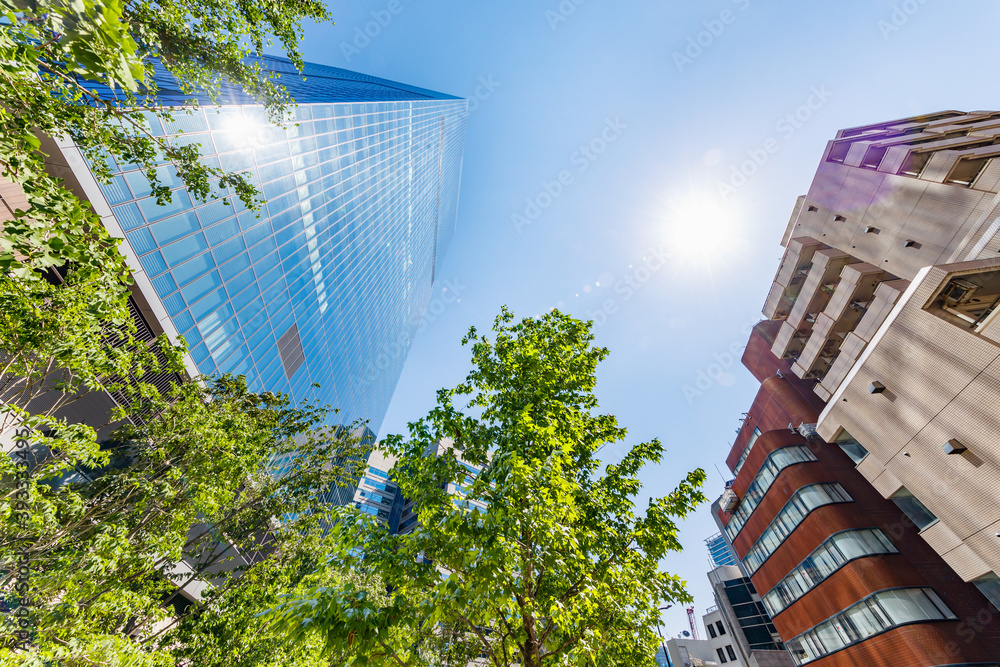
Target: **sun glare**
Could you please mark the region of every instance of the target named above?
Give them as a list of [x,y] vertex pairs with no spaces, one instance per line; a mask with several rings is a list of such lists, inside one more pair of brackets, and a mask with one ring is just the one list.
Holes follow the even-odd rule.
[[738,232],[735,211],[713,194],[695,193],[672,200],[668,203],[662,220],[664,240],[673,256],[681,262],[710,265],[727,257],[727,249],[734,248],[734,238]]
[[240,115],[233,114],[225,118],[224,127],[226,131],[232,138],[234,142],[246,147],[253,148],[258,144],[259,136],[263,126],[258,120]]

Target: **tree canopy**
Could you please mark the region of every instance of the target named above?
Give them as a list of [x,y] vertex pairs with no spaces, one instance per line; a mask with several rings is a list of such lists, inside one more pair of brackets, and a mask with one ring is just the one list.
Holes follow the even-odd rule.
[[395,536],[380,526],[344,515],[335,527],[337,550],[331,555],[338,568],[383,580],[390,594],[383,600],[349,584],[318,585],[307,595],[292,596],[271,614],[293,636],[320,627],[326,636],[326,650],[347,664],[420,665],[442,663],[440,651],[427,651],[444,632],[448,651],[477,655],[494,667],[653,665],[658,607],[665,602],[690,602],[682,580],[659,569],[662,559],[681,549],[675,519],[687,516],[703,498],[703,470],[687,473],[673,492],[637,511],[634,499],[641,491],[639,474],[645,465],[660,463],[664,450],[659,440],[632,445],[617,464],[601,461],[602,448],[625,441],[626,431],[612,415],[597,414],[596,369],[609,350],[593,345],[592,325],[557,312],[517,322],[505,308],[494,324],[492,338],[471,330],[463,342],[472,346],[472,370],[463,384],[439,392],[436,408],[409,426],[409,437],[391,436],[381,445],[399,459],[391,474],[420,514],[416,530]]
[[[68,666],[101,664],[164,665],[195,652],[198,664],[216,664],[203,659],[240,633],[220,635],[212,617],[250,615],[250,601],[292,591],[307,574],[322,581],[330,577],[323,554],[330,546],[325,536],[332,518],[320,500],[333,486],[355,479],[372,443],[359,440],[356,428],[321,428],[328,415],[319,407],[292,407],[285,396],[247,391],[244,379],[225,376],[208,382],[178,384],[158,402],[158,417],[139,427],[126,426],[95,456],[80,461],[72,452],[50,449],[37,462],[28,480],[24,516],[13,508],[18,488],[7,488],[0,500],[0,564],[29,563],[32,609],[30,649],[23,651],[9,626],[0,640],[0,664],[59,664]],[[0,572],[0,590],[10,591],[19,574],[15,566]],[[17,472],[15,459],[0,456],[0,476],[10,480]],[[187,602],[178,589],[193,586],[204,591],[199,601]]]

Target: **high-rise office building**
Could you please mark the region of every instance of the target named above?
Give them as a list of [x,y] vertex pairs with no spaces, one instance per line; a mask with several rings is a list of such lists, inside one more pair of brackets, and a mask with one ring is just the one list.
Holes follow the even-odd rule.
[[[115,164],[111,183],[98,185],[77,148],[61,141],[52,151],[49,167],[89,200],[113,235],[126,238],[123,247],[136,281],[135,299],[153,332],[181,336],[190,346],[189,372],[245,374],[252,389],[288,392],[295,402],[316,401],[342,410],[338,420],[366,419],[377,433],[455,228],[467,109],[466,100],[343,70],[308,63],[301,74],[281,58],[264,58],[264,70],[277,71],[297,104],[287,128],[270,125],[262,108],[237,89],[225,86],[219,105],[176,113],[172,123],[149,116],[151,132],[177,144],[198,144],[206,163],[232,172],[247,172],[267,200],[259,214],[243,209],[231,191],[205,203],[191,196],[167,164],[159,169],[160,179],[172,188],[172,203],[159,206],[144,175],[131,164]],[[167,74],[159,75],[160,99],[165,106],[180,104],[185,97]]]
[[719,567],[731,565],[737,565],[737,560],[730,546],[721,533],[719,533],[705,540],[705,541],[713,567]]
[[[401,494],[396,494],[396,499],[392,509],[389,525],[392,531],[402,535],[415,530],[419,524],[418,508],[413,500],[405,497]],[[459,458],[459,464],[465,468],[467,473],[461,483],[449,482],[443,489],[454,498],[456,503],[465,503],[470,509],[475,508],[485,512],[486,506],[482,501],[466,499],[468,488],[481,471],[477,467],[467,463]],[[444,438],[436,446],[430,447],[425,451],[425,456],[440,456],[453,447],[453,440],[449,438]]]
[[364,475],[360,479],[356,487],[353,499],[354,505],[361,511],[374,517],[393,528],[390,519],[393,506],[399,493],[399,488],[396,482],[390,478],[390,473],[396,462],[395,457],[376,448],[369,455]]
[[765,320],[754,328],[742,361],[762,384],[727,460],[735,479],[712,508],[795,664],[931,667],[946,665],[996,665],[1000,651],[1000,484],[1000,446],[1000,338],[996,307],[1000,301],[1000,113],[950,111],[840,131],[827,147],[809,192],[798,200],[781,241],[785,252],[764,307]]
[[715,568],[708,573],[716,604],[706,611],[703,621],[709,638],[721,662],[735,662],[738,667],[791,667],[793,664],[762,600],[750,579],[735,565],[726,565]]

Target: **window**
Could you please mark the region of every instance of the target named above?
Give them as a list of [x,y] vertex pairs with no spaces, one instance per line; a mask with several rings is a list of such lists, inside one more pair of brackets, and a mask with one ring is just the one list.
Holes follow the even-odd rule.
[[717,648],[716,650],[720,661],[720,663],[726,663],[727,661],[725,654],[722,648]]
[[861,167],[871,169],[875,169],[877,170],[889,147],[871,146],[867,151],[864,158],[861,163]]
[[891,497],[892,500],[915,525],[919,530],[923,530],[937,521],[937,517],[912,494],[904,487]]
[[820,625],[813,631],[828,654],[845,647],[849,640],[843,636],[835,623],[828,622]]
[[741,631],[746,639],[751,650],[784,650],[783,646],[774,640],[777,632],[750,579],[746,578],[725,581],[725,594],[731,605]]
[[735,539],[781,471],[790,466],[799,463],[818,460],[807,447],[799,446],[792,446],[778,449],[770,453],[754,480],[748,488],[726,528],[727,533],[731,539]]
[[897,552],[892,543],[882,531],[876,528],[844,531],[831,536],[761,598],[772,616],[778,614],[851,560],[867,556]]
[[990,574],[973,582],[979,589],[990,601],[997,609],[1000,609],[1000,577],[994,573]]
[[921,152],[911,151],[904,159],[903,163],[898,173],[902,175],[914,177],[919,177],[930,158],[933,152]]
[[947,183],[957,184],[972,187],[980,173],[982,172],[991,158],[987,157],[975,158],[961,158],[954,166],[945,181]]
[[755,428],[744,447],[739,460],[734,470],[734,474],[738,474],[744,464],[747,457],[755,444],[756,440],[762,433],[759,428]]
[[788,642],[787,646],[795,664],[802,665],[862,641],[883,631],[909,623],[943,620],[957,620],[956,616],[947,608],[935,592],[929,588],[902,588],[880,591],[857,603]]
[[721,621],[716,621],[716,625],[720,636],[725,635],[726,635],[726,630],[724,626]]
[[967,329],[971,328],[978,333],[993,321],[998,313],[997,308],[1000,303],[1000,271],[993,270],[959,274],[950,278],[927,308],[930,312],[949,321],[957,326]]
[[757,541],[742,560],[749,573],[753,574],[814,509],[829,504],[848,502],[853,500],[838,483],[821,483],[803,487],[796,491]]
[[853,143],[849,141],[841,141],[839,142],[835,142],[829,153],[827,160],[831,162],[842,163],[844,162]]
[[940,610],[945,606],[932,591],[917,589],[899,589],[878,593],[878,601],[880,605],[886,612],[890,620],[897,625],[922,620],[945,619],[946,615]]
[[845,561],[842,555],[835,549],[823,549],[814,552],[809,560],[812,572],[816,578],[821,580],[825,579],[839,568]]
[[853,637],[867,637],[873,635],[881,630],[884,624],[883,620],[873,611],[872,607],[867,604],[861,604],[851,607],[842,614],[843,622],[847,625]]
[[857,465],[869,454],[868,450],[859,443],[848,433],[845,431],[836,439],[836,443]]
[[706,626],[711,639],[712,638],[716,638],[717,636],[714,626],[710,623]]
[[737,659],[736,656],[735,652],[732,646],[733,645],[727,645],[725,648],[730,660],[734,661]]

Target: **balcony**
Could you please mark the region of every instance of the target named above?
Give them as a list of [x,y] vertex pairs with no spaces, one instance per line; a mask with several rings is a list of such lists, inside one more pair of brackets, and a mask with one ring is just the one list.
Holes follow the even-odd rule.
[[733,490],[728,485],[720,497],[719,504],[723,512],[728,513],[732,513],[736,508],[739,502],[739,498]]
[[799,237],[790,240],[763,309],[764,316],[772,320],[786,319],[796,301],[802,285],[812,265],[812,259],[815,252],[827,246],[810,237]]
[[828,303],[822,313],[807,315],[806,322],[812,323],[812,331],[792,368],[793,372],[801,378],[822,380],[838,358],[842,344],[847,336],[857,325],[863,316],[880,281],[888,276],[881,268],[865,263],[856,263],[844,266],[837,282],[821,285],[820,290],[830,294]]
[[814,390],[823,400],[828,400],[835,393],[878,329],[887,318],[893,307],[909,285],[909,280],[890,280],[878,284],[871,298],[867,300],[855,299],[851,302],[851,308],[856,308],[860,314],[860,318],[855,326],[843,337],[843,341],[839,346],[839,354]]
[[843,268],[850,264],[859,263],[857,259],[842,251],[831,248],[822,248],[814,252],[812,265],[808,268],[805,280],[789,313],[772,346],[772,351],[778,358],[797,359],[805,345],[821,312],[826,309]]

